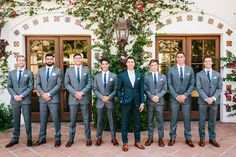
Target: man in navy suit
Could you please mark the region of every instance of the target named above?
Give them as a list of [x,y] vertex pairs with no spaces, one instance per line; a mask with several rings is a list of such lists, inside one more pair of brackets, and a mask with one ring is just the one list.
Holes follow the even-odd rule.
[[135,135],[135,146],[140,149],[145,149],[145,148],[140,142],[140,112],[142,112],[144,108],[144,88],[143,81],[142,77],[140,73],[134,69],[135,63],[134,58],[132,57],[128,57],[126,61],[127,70],[126,70],[119,74],[118,85],[117,90],[117,94],[121,101],[122,109],[122,123],[121,121],[122,129],[122,137],[123,145],[122,150],[124,151],[128,151],[128,140],[127,136],[128,132],[128,123],[131,112],[133,114],[135,126],[134,137]]

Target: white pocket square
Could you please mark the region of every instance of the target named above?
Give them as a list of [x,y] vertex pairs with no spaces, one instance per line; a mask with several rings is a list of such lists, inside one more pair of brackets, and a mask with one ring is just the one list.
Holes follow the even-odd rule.
[[163,81],[163,79],[160,79],[160,81]]
[[217,79],[216,75],[214,78],[215,79]]
[[111,79],[110,77],[110,81],[113,81],[112,77]]
[[140,80],[140,78],[136,78],[139,80]]
[[26,75],[25,73],[24,77],[28,77],[27,73]]
[[56,73],[52,73],[52,76],[57,76]]
[[190,75],[190,73],[185,74],[188,75]]
[[83,75],[86,75],[86,73],[83,73]]

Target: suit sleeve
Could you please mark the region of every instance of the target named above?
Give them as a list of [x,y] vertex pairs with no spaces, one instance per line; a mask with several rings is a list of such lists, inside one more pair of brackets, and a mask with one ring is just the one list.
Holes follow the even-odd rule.
[[218,83],[217,86],[216,90],[214,94],[214,96],[216,99],[219,98],[220,94],[222,90],[223,83],[221,75],[219,75]]
[[71,86],[71,83],[69,73],[69,69],[67,69],[65,74],[64,85],[65,87],[69,92],[70,93],[74,95],[77,91]]
[[109,95],[108,96],[111,101],[114,97],[115,97],[117,89],[118,81],[117,77],[115,74],[114,81],[114,87],[113,92]]
[[92,82],[91,75],[89,69],[88,70],[87,84],[86,85],[81,91],[83,94],[83,95],[87,95],[90,90],[92,87]]
[[157,97],[160,98],[164,96],[166,94],[167,90],[167,83],[166,76],[162,77],[165,79],[163,79],[164,81],[164,85],[160,93],[157,93]]
[[197,73],[196,78],[196,87],[199,94],[202,99],[204,100],[208,98],[207,94],[203,91],[202,87],[201,78],[199,73]]
[[61,88],[63,78],[62,80],[62,74],[61,69],[58,69],[57,83],[56,84],[48,93],[51,95],[49,96],[52,96],[59,92]]
[[117,93],[116,93],[119,98],[122,104],[124,102],[122,96],[122,88],[123,84],[122,73],[120,75],[119,73],[118,80]]
[[41,95],[43,95],[44,92],[41,86],[41,81],[40,70],[38,70],[37,74],[36,83],[36,87],[38,91],[40,94]]
[[140,84],[140,91],[141,103],[144,104],[144,80],[143,76],[140,76],[141,79]]
[[148,76],[147,74],[144,78],[144,91],[147,96],[147,97],[151,99],[153,96],[149,90],[148,84],[148,80],[147,76]]
[[97,76],[95,76],[93,86],[93,90],[95,95],[100,99],[102,99],[103,95],[98,91],[98,87],[97,78],[98,80]]
[[11,96],[13,97],[17,95],[13,88],[12,78],[11,75],[11,71],[8,76],[7,85],[7,89]]
[[34,87],[34,77],[32,72],[30,71],[29,81],[27,87],[29,88],[25,88],[27,89],[20,94],[24,97],[25,97],[29,95],[32,91]]
[[174,98],[176,98],[178,95],[174,88],[172,84],[173,83],[171,69],[168,70],[167,81],[169,89],[169,91]]
[[194,72],[192,68],[191,69],[191,74],[190,83],[188,87],[186,92],[183,94],[187,97],[189,97],[191,94],[193,90],[195,83]]

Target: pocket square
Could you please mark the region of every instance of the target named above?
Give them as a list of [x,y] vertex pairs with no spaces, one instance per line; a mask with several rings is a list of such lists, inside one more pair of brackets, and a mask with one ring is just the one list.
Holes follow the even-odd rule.
[[113,81],[112,77],[111,79],[110,77],[110,81]]
[[185,74],[188,75],[190,75],[190,73]]
[[213,79],[217,79],[217,76],[214,76]]
[[83,73],[84,77],[86,74],[87,73]]
[[25,73],[24,77],[28,77],[27,73],[26,75]]
[[140,78],[136,78],[139,80],[140,80]]
[[160,81],[163,81],[163,79],[160,79]]
[[52,73],[52,76],[57,76],[57,74],[56,73]]

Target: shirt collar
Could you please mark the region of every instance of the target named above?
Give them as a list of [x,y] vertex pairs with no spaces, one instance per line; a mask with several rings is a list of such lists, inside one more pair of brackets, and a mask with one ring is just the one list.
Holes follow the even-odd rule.
[[25,67],[21,68],[22,69],[18,68],[17,67],[17,71],[21,70],[23,72],[25,69]]
[[155,73],[157,76],[158,74],[158,70],[156,73],[152,72],[153,77]]
[[180,69],[180,67],[183,67],[184,69],[185,65],[185,64],[181,66],[177,64],[178,69]]
[[50,68],[49,69],[51,70],[52,69],[54,65],[50,66],[47,66],[46,64],[46,69]]
[[127,69],[127,72],[131,74],[134,74],[135,72],[135,70],[131,71]]
[[[106,73],[107,77],[109,75],[109,71],[107,71]],[[104,73],[106,72],[102,71],[102,75],[106,74]]]
[[207,72],[208,70],[211,74],[212,70],[213,69],[205,69],[207,68],[204,69],[207,74]]

